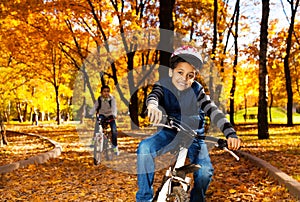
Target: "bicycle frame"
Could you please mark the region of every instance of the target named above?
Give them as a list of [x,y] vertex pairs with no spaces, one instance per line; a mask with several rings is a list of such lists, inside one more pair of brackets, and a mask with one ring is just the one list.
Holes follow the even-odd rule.
[[108,125],[111,120],[112,122],[112,119],[105,119],[103,120],[97,120],[97,121],[99,125],[99,129],[98,133],[96,133],[94,139],[95,137],[94,156],[94,164],[97,165],[101,163],[101,156],[104,152],[106,160],[111,160],[113,155],[111,154],[113,153],[111,144],[110,143],[110,132],[108,129]]
[[95,142],[100,142],[100,152],[104,151],[103,150],[103,141],[104,135],[101,131],[100,133],[96,133],[95,136]]
[[[172,192],[172,183],[174,182],[178,182],[185,192],[188,192],[189,190],[191,179],[190,177],[186,177],[185,174],[183,177],[179,177],[177,174],[176,169],[180,169],[181,168],[185,165],[185,161],[187,156],[188,149],[186,148],[180,148],[180,151],[177,158],[174,168],[170,167],[169,168],[166,172],[165,174],[165,178],[167,179],[164,183],[159,193],[157,201],[159,202],[163,202],[167,201],[168,195],[169,197]],[[201,166],[199,165],[194,165],[195,167],[195,171],[199,169],[200,169]]]
[[[162,184],[161,188],[157,191],[156,197],[158,202],[172,201],[172,197],[176,198],[176,201],[184,201],[188,199],[188,193],[190,186],[191,178],[186,176],[188,173],[192,173],[200,169],[202,165],[192,164],[185,165],[186,157],[187,159],[188,148],[183,147],[181,146],[177,155],[176,161],[174,165],[169,167],[165,174]],[[200,138],[204,140],[207,138],[204,136],[199,137],[197,133],[186,125],[182,125],[178,122],[173,122],[173,119],[169,120],[168,118],[168,124],[157,124],[154,126],[159,126],[166,127],[171,129],[175,129],[193,137],[194,138]],[[231,151],[227,149],[227,141],[222,139],[214,139],[216,142],[215,146],[219,148],[223,149],[231,154],[238,160],[240,158]],[[175,194],[174,187],[177,187]]]
[[104,145],[104,135],[102,131],[102,126],[100,130],[99,128],[99,132],[95,134],[94,141],[95,142],[94,147],[94,164],[96,165],[100,164],[101,160],[101,152],[102,154],[104,147],[103,149]]

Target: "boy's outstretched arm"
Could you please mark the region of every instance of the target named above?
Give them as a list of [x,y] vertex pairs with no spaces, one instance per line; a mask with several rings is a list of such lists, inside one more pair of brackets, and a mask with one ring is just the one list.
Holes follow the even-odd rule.
[[197,99],[197,101],[200,107],[205,113],[205,114],[209,116],[211,121],[215,124],[217,125],[217,126],[223,133],[226,136],[228,144],[228,149],[232,150],[236,150],[240,148],[241,144],[241,141],[236,134],[236,132],[232,125],[221,110],[218,109],[214,102],[212,102],[209,96],[205,94],[204,89],[202,89]]

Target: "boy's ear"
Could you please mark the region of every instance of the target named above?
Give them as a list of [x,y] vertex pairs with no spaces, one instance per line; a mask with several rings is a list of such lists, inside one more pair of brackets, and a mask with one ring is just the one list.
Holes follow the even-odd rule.
[[169,68],[169,77],[172,77],[173,75],[173,69]]

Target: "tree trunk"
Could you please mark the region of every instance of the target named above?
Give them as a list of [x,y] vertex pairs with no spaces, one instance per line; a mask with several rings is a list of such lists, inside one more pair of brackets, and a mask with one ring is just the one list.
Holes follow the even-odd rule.
[[[86,86],[87,81],[89,78],[87,74],[85,69],[85,65],[83,65],[82,74],[83,72],[83,92],[82,103],[81,107],[79,111],[80,120],[80,124],[83,124],[84,123],[84,119],[86,116],[86,99],[85,95],[86,91],[87,84]],[[92,91],[89,91],[93,94],[91,94],[94,99],[95,99],[94,94]],[[93,104],[95,102],[93,99]]]
[[25,104],[24,109],[22,112],[23,116],[22,114],[23,118],[23,121],[27,121],[27,108],[28,104],[29,103],[25,102],[24,106]]
[[61,121],[60,112],[60,108],[59,93],[59,89],[58,91],[59,87],[57,86],[55,86],[56,101],[56,106],[57,110],[56,114],[57,118],[57,125],[60,125]]
[[233,126],[235,124],[234,119],[234,113],[235,109],[234,102],[234,98],[236,87],[236,77],[237,71],[238,55],[238,33],[239,15],[239,9],[240,1],[238,0],[236,2],[236,8],[235,6],[236,13],[235,28],[234,41],[235,53],[235,57],[233,67],[232,82],[232,86],[230,92],[230,121]]
[[[233,14],[231,18],[231,22],[228,33],[226,40],[226,42],[223,51],[224,56],[226,53],[229,42],[230,34],[232,33],[232,29],[234,25],[235,21],[235,18],[238,19],[236,16],[238,12],[239,2],[237,2],[235,6],[235,9]],[[234,123],[234,99],[235,98],[231,97],[232,94],[234,97],[235,87],[235,80],[233,80],[231,89],[230,93],[230,111],[229,109],[230,117],[230,121],[233,125]],[[221,67],[220,72],[221,74],[224,73],[224,59],[221,59],[220,64]],[[234,71],[236,71],[234,67],[233,72],[233,79],[235,78],[235,74]],[[217,3],[215,2],[214,2],[215,4]]]
[[150,86],[144,86],[143,89],[143,96],[144,94],[143,98],[141,114],[140,116],[143,118],[147,117],[146,116],[146,113],[145,113],[147,109],[146,103],[148,92],[148,87]]
[[[209,90],[210,96],[213,100],[215,99],[214,90],[214,77],[213,68],[215,64],[214,65],[215,59],[216,49],[217,45],[218,33],[217,26],[218,8],[218,1],[216,0],[214,0],[214,22],[213,39],[212,52],[212,56],[211,58],[213,62],[210,66],[209,78]],[[217,97],[216,99],[218,99]]]
[[3,120],[0,120],[0,147],[2,147],[4,145],[8,145],[8,143],[6,133],[6,127],[4,123],[3,124]]
[[11,101],[8,101],[8,105],[5,110],[4,113],[4,122],[5,122],[9,123],[9,119],[11,110]]
[[22,112],[21,107],[21,103],[19,101],[16,103],[16,107],[18,115],[18,120],[21,124],[23,121]]
[[169,59],[173,50],[174,27],[173,16],[173,12],[175,1],[176,0],[160,0],[160,9],[159,13],[160,29],[160,41],[158,46],[158,50],[160,50],[160,62],[159,73],[159,77],[162,78],[168,75]]
[[289,61],[291,46],[292,41],[292,37],[294,30],[295,17],[298,5],[299,5],[299,0],[296,1],[295,8],[294,7],[294,1],[292,0],[293,1],[289,1],[291,5],[291,9],[292,13],[290,27],[289,25],[288,35],[286,43],[287,44],[286,49],[286,54],[284,58],[284,68],[286,84],[287,98],[288,98],[287,105],[287,126],[292,126],[293,124],[293,95],[291,78],[289,66]]
[[81,99],[83,99],[81,107],[79,111],[80,120],[80,124],[83,124],[84,123],[84,119],[86,115],[86,105],[87,107],[86,102],[86,97],[85,96]]
[[267,98],[267,94],[266,89],[268,72],[267,74],[267,60],[268,30],[268,21],[270,8],[269,7],[269,0],[262,0],[262,16],[261,25],[260,42],[259,63],[259,93],[258,114],[258,139],[267,139],[269,138],[267,112],[267,105],[268,107]]
[[244,94],[244,111],[245,109],[244,116],[244,120],[246,123],[247,119],[247,97],[245,93]]
[[131,129],[139,129],[138,108],[138,92],[136,92],[138,91],[134,92],[131,96],[129,107],[129,111],[131,120]]
[[269,111],[269,119],[271,123],[272,121],[272,115],[271,111],[273,104],[273,94],[274,93],[270,92],[270,98]]
[[131,98],[130,99],[129,109],[131,121],[131,129],[137,129],[139,128],[138,109],[138,103],[137,88],[134,83],[133,66],[134,57],[135,53],[135,49],[131,51],[133,52],[127,53],[128,62],[127,63],[127,67],[129,71],[128,74],[128,80]]

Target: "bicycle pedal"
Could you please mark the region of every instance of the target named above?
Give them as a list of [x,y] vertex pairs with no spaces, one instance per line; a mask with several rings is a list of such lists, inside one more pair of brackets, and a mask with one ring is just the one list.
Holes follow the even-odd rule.
[[114,147],[113,150],[114,153],[117,157],[119,154],[119,152],[118,147]]
[[174,169],[177,171],[175,172],[181,173],[182,173],[182,172],[186,174],[195,172],[196,171],[200,169],[201,167],[201,165],[197,164],[191,164],[183,166],[179,168]]

